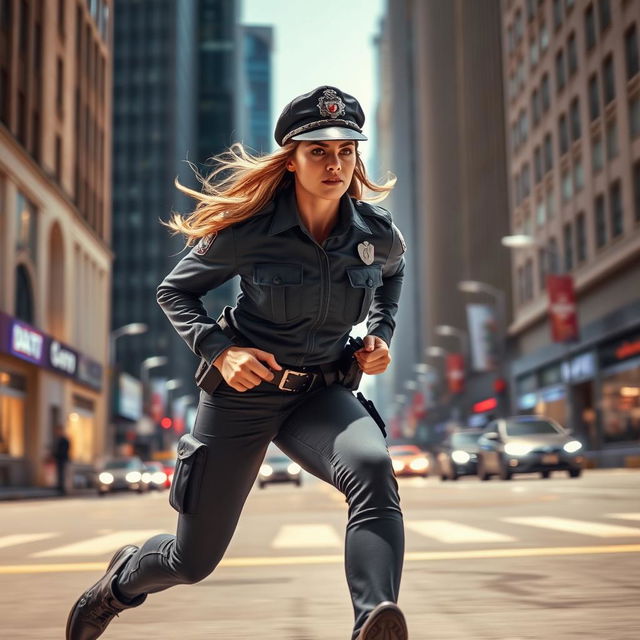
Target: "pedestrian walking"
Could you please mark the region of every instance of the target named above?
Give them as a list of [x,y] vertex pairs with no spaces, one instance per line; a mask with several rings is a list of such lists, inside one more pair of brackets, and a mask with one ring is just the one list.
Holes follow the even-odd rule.
[[[404,532],[398,489],[380,422],[369,402],[354,397],[351,370],[344,367],[345,352],[353,326],[367,319],[367,335],[353,355],[356,369],[372,376],[385,372],[390,361],[389,350],[403,278],[405,243],[389,212],[362,199],[366,188],[380,201],[392,188],[395,178],[379,185],[368,178],[358,151],[365,116],[357,99],[335,87],[323,86],[290,101],[276,122],[275,137],[280,149],[256,158],[237,143],[218,158],[219,167],[206,178],[201,176],[202,193],[176,185],[199,202],[185,219],[176,213],[166,225],[195,244],[157,288],[157,301],[177,332],[202,360],[196,376],[201,389],[193,433],[180,437],[170,502],[179,513],[176,534],[155,535],[140,546],[126,545],[115,553],[104,576],[78,599],[68,616],[67,640],[90,640],[99,637],[116,614],[143,603],[148,594],[206,578],[222,559],[268,447],[272,441],[296,463],[345,494],[349,507],[345,547],[346,574],[355,614],[352,640],[406,640],[406,622],[397,602],[404,551]],[[227,307],[217,321],[208,316],[200,297],[239,274],[241,290],[234,308]]]
[[54,428],[54,439],[52,449],[52,456],[55,462],[56,468],[56,488],[61,495],[66,495],[68,491],[67,488],[67,469],[69,461],[70,442],[62,425],[56,425]]

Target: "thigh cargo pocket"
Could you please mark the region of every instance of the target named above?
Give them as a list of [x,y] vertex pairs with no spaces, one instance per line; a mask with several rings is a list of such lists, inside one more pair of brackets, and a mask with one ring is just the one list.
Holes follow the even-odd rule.
[[176,467],[170,489],[169,499],[170,505],[180,513],[189,514],[195,513],[203,477],[205,466],[207,450],[206,445],[198,440],[190,434],[184,434],[178,442]]

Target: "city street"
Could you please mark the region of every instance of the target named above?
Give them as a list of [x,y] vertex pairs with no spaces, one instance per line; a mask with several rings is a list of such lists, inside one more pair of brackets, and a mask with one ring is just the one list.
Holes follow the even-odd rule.
[[[639,471],[630,470],[593,470],[574,480],[559,472],[547,480],[525,475],[507,483],[495,479],[481,484],[475,477],[443,483],[437,478],[400,479],[407,535],[407,552],[400,603],[406,612],[412,639],[537,640],[542,638],[619,640],[640,638],[637,609],[640,598],[640,502],[638,496]],[[346,507],[339,493],[307,476],[302,487],[274,485],[252,491],[238,529],[223,563],[206,581],[153,594],[142,607],[123,613],[108,629],[104,638],[126,640],[137,638],[183,639],[347,640],[352,616],[342,564],[342,544]],[[127,541],[139,543],[156,532],[172,531],[176,519],[166,492],[141,495],[122,495],[0,503],[2,527],[0,534],[0,637],[13,639],[57,639],[63,637],[67,611],[81,592],[98,578],[113,550]]]

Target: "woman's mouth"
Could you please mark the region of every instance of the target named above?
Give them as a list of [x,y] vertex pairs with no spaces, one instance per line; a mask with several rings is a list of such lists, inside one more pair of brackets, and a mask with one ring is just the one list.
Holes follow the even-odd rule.
[[333,178],[331,179],[326,179],[322,181],[325,184],[334,185],[343,183],[342,182],[342,180],[338,178]]

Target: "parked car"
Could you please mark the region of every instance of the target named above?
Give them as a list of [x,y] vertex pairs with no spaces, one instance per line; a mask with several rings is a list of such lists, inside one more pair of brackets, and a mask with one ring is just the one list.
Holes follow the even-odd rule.
[[137,457],[130,457],[126,458],[120,458],[111,460],[107,462],[97,476],[97,487],[100,495],[116,491],[135,491],[142,493],[149,490],[150,475],[141,459]]
[[162,490],[167,487],[167,474],[162,463],[158,461],[148,461],[144,463],[146,469],[150,476],[149,489]]
[[301,472],[301,467],[284,454],[280,453],[267,454],[260,468],[258,476],[258,485],[262,490],[268,483],[274,483],[291,482],[300,487],[302,483]]
[[429,472],[430,463],[426,453],[421,450],[418,446],[412,445],[391,445],[388,449],[396,476],[417,476],[427,477]]
[[566,470],[571,478],[580,477],[584,459],[582,455],[582,443],[572,437],[570,432],[551,419],[542,416],[524,415],[491,421],[487,426],[479,440],[477,474],[481,480],[487,480],[493,475],[497,475],[504,480],[510,480],[514,474],[539,472],[543,478],[548,478],[553,470]]
[[166,475],[165,485],[164,483],[165,488],[169,488],[173,479],[174,471],[175,473],[176,459],[167,459],[162,462],[163,470]]
[[441,480],[457,480],[460,476],[477,474],[477,468],[478,441],[484,431],[480,429],[468,429],[468,430],[456,432],[448,436],[441,444],[436,456]]

